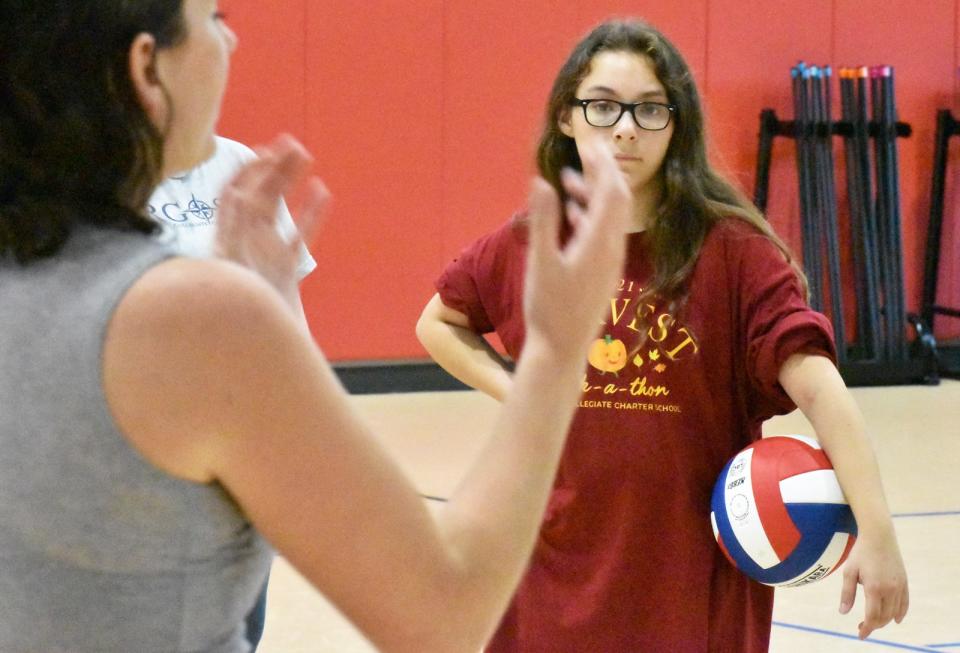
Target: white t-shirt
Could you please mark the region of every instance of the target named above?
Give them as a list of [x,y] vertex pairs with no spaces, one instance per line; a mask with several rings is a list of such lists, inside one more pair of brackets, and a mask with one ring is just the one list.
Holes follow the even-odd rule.
[[[179,176],[168,178],[158,186],[148,203],[148,211],[164,228],[163,238],[174,244],[180,254],[191,257],[203,258],[211,256],[214,236],[214,224],[219,204],[220,191],[242,165],[256,157],[255,153],[248,147],[238,142],[217,136],[215,153],[211,158]],[[277,216],[278,229],[286,236],[291,237],[296,231],[296,227],[285,203],[281,199]],[[297,269],[298,280],[303,280],[317,265],[306,247],[302,247],[301,259]]]

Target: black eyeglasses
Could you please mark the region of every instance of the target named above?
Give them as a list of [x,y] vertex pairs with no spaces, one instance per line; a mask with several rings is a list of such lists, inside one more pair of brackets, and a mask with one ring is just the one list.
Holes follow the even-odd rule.
[[574,98],[572,104],[582,108],[586,122],[592,126],[601,127],[610,127],[618,123],[624,113],[629,111],[636,124],[642,129],[650,131],[659,131],[668,127],[677,105],[653,102],[625,103],[608,99],[584,99]]

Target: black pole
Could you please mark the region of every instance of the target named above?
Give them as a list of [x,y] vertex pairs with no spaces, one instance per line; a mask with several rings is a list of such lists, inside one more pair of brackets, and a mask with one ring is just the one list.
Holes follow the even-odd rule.
[[811,182],[809,174],[808,121],[805,80],[810,76],[805,65],[801,62],[791,70],[794,107],[794,122],[798,180],[798,192],[800,203],[800,213],[802,233],[802,257],[808,278],[811,306],[816,310],[822,310],[822,298],[819,272],[815,264],[815,241],[811,230],[812,224],[811,216],[813,212]]
[[821,187],[822,171],[821,156],[817,134],[820,118],[818,114],[819,79],[816,66],[806,68],[804,76],[806,129],[804,131],[807,151],[807,166],[806,173],[809,178],[808,189],[810,193],[808,204],[810,208],[809,229],[811,243],[809,264],[816,272],[818,294],[817,311],[826,312],[826,288],[828,280],[824,277],[825,264],[823,253],[823,214],[824,192]]
[[865,66],[861,66],[854,72],[854,119],[853,132],[860,180],[859,199],[863,217],[862,230],[864,253],[864,270],[866,309],[869,318],[867,334],[871,358],[882,358],[886,339],[881,317],[880,278],[880,265],[878,249],[877,221],[874,200],[872,172],[869,147],[870,143],[868,108],[868,83],[869,69]]
[[827,66],[819,70],[820,87],[822,91],[818,99],[820,123],[824,126],[820,130],[820,169],[822,196],[821,206],[823,210],[821,215],[826,249],[826,258],[831,300],[832,322],[837,344],[838,362],[845,363],[847,358],[845,321],[844,311],[836,198],[836,187],[834,171],[833,142],[833,128],[830,86],[832,79],[831,67]]
[[760,116],[760,127],[756,179],[754,193],[754,205],[765,215],[768,199],[769,179],[772,157],[773,140],[777,132],[779,122],[775,113],[772,109],[763,109]]
[[895,352],[898,360],[907,359],[905,290],[904,286],[903,255],[899,179],[898,150],[896,134],[896,115],[894,70],[892,66],[882,67],[881,86],[883,90],[885,125],[887,136],[888,160],[887,181],[889,189],[887,197],[889,205],[888,213],[890,221],[889,227],[891,250],[892,282],[894,315],[892,321],[896,343]]
[[872,313],[872,305],[869,296],[873,291],[868,276],[867,254],[865,244],[865,208],[863,202],[863,181],[859,163],[855,87],[856,69],[843,68],[839,70],[841,105],[841,123],[852,126],[848,133],[844,134],[845,165],[853,262],[853,274],[856,309],[856,330],[851,356],[857,360],[872,359],[876,353],[873,338],[876,327]]
[[875,66],[870,68],[870,93],[872,120],[877,126],[874,142],[874,156],[876,180],[875,219],[877,238],[878,281],[880,286],[884,337],[882,359],[891,361],[896,345],[896,339],[893,314],[892,267],[890,262],[889,205],[887,196],[889,192],[887,172],[889,150],[886,145],[887,135],[884,118],[884,101],[880,84],[881,66]]
[[953,117],[950,109],[942,109],[937,112],[934,161],[932,176],[930,209],[926,247],[923,287],[921,306],[921,319],[931,333],[935,332],[934,327],[936,302],[941,250],[941,245],[949,140],[952,135],[960,132],[960,124]]

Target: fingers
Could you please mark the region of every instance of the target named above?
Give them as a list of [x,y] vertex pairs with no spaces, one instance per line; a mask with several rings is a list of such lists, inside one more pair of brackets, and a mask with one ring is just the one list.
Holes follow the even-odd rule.
[[632,217],[632,196],[623,175],[617,165],[612,153],[607,146],[599,143],[587,143],[579,150],[585,166],[588,166],[596,172],[590,199],[590,211],[597,214],[598,228],[621,235],[627,231]]
[[858,636],[863,640],[877,629],[884,627],[892,620],[901,623],[909,607],[909,589],[906,574],[893,533],[884,537],[867,539],[866,535],[858,539],[844,569],[840,610],[842,614],[849,613],[855,601],[858,583],[863,586],[864,618],[858,625]]
[[324,220],[331,201],[331,195],[325,184],[319,178],[313,177],[308,182],[307,195],[297,216],[296,225],[301,239],[291,239],[291,247],[298,248],[301,241],[310,249],[317,235]]
[[566,201],[565,208],[565,212],[568,220],[572,226],[575,232],[581,230],[587,219],[586,213],[581,205],[572,199]]
[[[215,241],[216,253],[228,258],[243,259],[244,239],[249,239],[261,228],[275,228],[279,203],[283,195],[304,176],[313,159],[299,141],[288,135],[280,135],[267,145],[256,149],[257,157],[241,166],[221,191]],[[311,242],[329,199],[329,191],[317,180],[308,184],[299,229],[307,235],[306,241]],[[299,248],[301,239],[294,238],[282,244]]]
[[855,567],[851,567],[848,563],[848,568],[844,570],[839,612],[842,614],[848,614],[854,605],[857,591],[858,573]]
[[254,187],[259,192],[267,196],[274,196],[278,198],[293,186],[305,173],[314,160],[301,143],[289,135],[279,135],[270,145],[261,149],[260,158],[270,163],[259,177]]
[[861,639],[867,638],[874,630],[884,627],[893,619],[898,623],[904,618],[909,604],[908,587],[900,583],[890,582],[864,586],[865,608],[865,620],[859,624],[859,635]]
[[859,637],[864,640],[875,630],[881,628],[891,621],[896,603],[896,599],[889,597],[885,597],[879,592],[870,593],[865,591],[865,618],[859,625]]
[[530,237],[529,254],[531,262],[540,262],[557,252],[560,217],[559,199],[553,188],[543,178],[535,178],[532,183],[528,201],[530,209]]
[[570,168],[563,168],[560,173],[560,180],[563,187],[567,194],[581,205],[586,206],[589,202],[591,194],[591,190],[581,174]]
[[598,187],[602,185],[621,186],[625,189],[626,185],[624,178],[617,165],[612,152],[608,146],[599,142],[586,142],[577,146],[585,170],[590,169],[595,171],[595,178],[590,181]]
[[263,182],[271,173],[271,168],[276,167],[276,162],[271,154],[267,153],[243,165],[221,191],[220,204],[218,215],[218,229],[223,232],[224,236],[244,225],[254,222],[272,223],[275,218],[277,205],[280,199],[280,194],[266,194],[260,190]]
[[591,191],[582,176],[577,172],[569,168],[563,168],[560,173],[560,181],[567,196],[565,204],[565,213],[568,220],[573,227],[575,231],[582,225],[585,218],[585,209],[589,204]]
[[869,591],[865,587],[864,594],[865,612],[864,619],[859,625],[859,637],[863,639],[867,638],[874,630],[886,624],[890,618],[883,619],[883,599],[877,592]]
[[256,149],[258,157],[240,168],[223,190],[224,197],[238,208],[243,207],[243,211],[238,212],[237,218],[273,220],[276,206],[282,196],[298,181],[303,177],[312,162],[312,158],[303,146],[295,139],[288,135],[281,135],[268,145]]
[[905,586],[901,594],[899,604],[895,614],[895,620],[898,624],[902,622],[908,611],[909,607],[909,588]]
[[[567,244],[566,251],[568,255],[576,257],[584,256],[593,259],[596,264],[607,258],[620,259],[623,254],[623,235],[627,230],[631,214],[632,197],[609,149],[601,144],[585,143],[580,152],[583,163],[597,173],[592,183],[588,183],[582,175],[570,169],[561,170],[561,182],[568,197],[565,207],[567,217],[574,228],[574,235]],[[595,236],[591,235],[593,231],[600,232]]]
[[248,188],[252,186],[264,173],[265,168],[270,165],[269,160],[262,156],[258,155],[257,158],[251,160],[239,168],[231,179],[227,183],[223,190]]

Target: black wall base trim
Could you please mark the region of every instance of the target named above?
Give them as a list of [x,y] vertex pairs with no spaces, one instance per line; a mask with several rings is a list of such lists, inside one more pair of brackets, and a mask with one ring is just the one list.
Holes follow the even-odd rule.
[[[453,377],[429,359],[403,359],[380,361],[356,361],[336,363],[333,367],[341,382],[350,394],[382,394],[412,392],[469,390],[470,388]],[[850,363],[841,366],[841,374],[849,387],[865,386],[915,384],[926,384],[935,385],[938,381],[936,368],[931,369],[930,361],[911,359],[896,364],[886,363]],[[950,347],[943,348],[940,353],[943,376],[960,378],[960,343]]]
[[408,392],[469,390],[467,386],[454,378],[435,363],[428,360],[391,360],[389,361],[364,361],[336,363],[333,367],[341,382],[350,394],[378,394]]
[[849,387],[904,385],[938,385],[939,377],[934,360],[909,359],[901,361],[886,361],[880,362],[856,361],[840,364],[839,369],[845,384]]
[[960,341],[950,341],[941,345],[938,349],[941,375],[951,378],[956,379],[960,378]]

